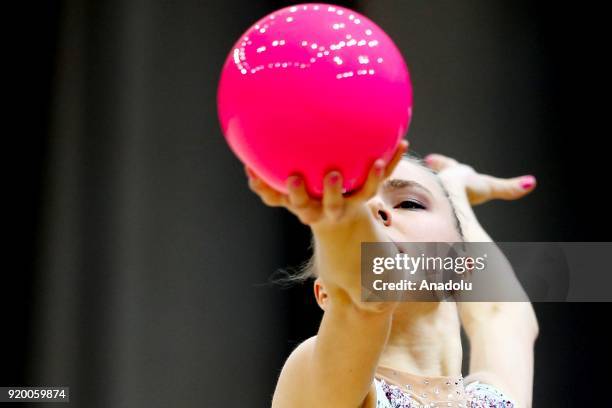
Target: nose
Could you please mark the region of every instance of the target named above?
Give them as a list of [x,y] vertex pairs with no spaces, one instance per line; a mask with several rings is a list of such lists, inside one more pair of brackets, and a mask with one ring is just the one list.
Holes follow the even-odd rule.
[[392,222],[392,216],[390,211],[389,211],[381,200],[377,198],[374,198],[368,203],[372,212],[372,213],[376,220],[381,222],[384,226],[390,226]]

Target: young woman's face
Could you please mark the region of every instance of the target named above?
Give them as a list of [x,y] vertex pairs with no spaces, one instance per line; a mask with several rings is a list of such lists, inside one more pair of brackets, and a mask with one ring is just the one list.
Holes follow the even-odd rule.
[[435,175],[428,170],[413,162],[403,159],[397,166],[391,176],[382,184],[377,193],[368,203],[378,221],[385,225],[389,238],[397,242],[454,242],[461,241],[461,237],[458,231],[455,217],[450,202]]
[[[450,202],[435,175],[421,166],[408,160],[402,160],[397,166],[392,174],[381,186],[376,195],[369,200],[368,204],[375,218],[384,226],[389,238],[396,242],[460,242],[462,238],[457,228],[456,219]],[[320,307],[325,310],[327,294],[320,279],[316,279],[314,283],[314,293]]]

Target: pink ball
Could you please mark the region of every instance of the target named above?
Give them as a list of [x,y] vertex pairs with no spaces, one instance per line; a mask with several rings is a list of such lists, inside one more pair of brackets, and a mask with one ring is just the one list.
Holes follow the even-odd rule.
[[316,197],[322,196],[324,174],[337,169],[343,174],[345,191],[357,190],[366,179],[369,168],[377,158],[390,160],[396,147],[407,130],[412,114],[412,89],[406,64],[399,50],[383,30],[366,17],[346,8],[325,4],[302,4],[281,9],[261,19],[244,33],[230,53],[223,67],[218,92],[218,111],[223,133],[235,154],[273,188],[286,193],[285,182],[288,176],[298,173],[303,176],[309,193]]

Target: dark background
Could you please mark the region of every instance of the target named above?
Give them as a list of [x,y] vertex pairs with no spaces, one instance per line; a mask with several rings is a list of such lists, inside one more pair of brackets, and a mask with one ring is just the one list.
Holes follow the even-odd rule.
[[[223,61],[237,37],[257,19],[289,1],[68,1],[41,2],[6,12],[5,59],[6,75],[4,156],[6,248],[2,285],[3,319],[0,385],[70,385],[73,407],[235,406],[268,406],[281,365],[295,345],[316,332],[320,315],[309,285],[285,290],[265,285],[272,271],[297,265],[308,257],[309,231],[282,210],[266,208],[248,191],[242,168],[223,140],[216,117],[216,86]],[[415,115],[407,137],[417,153],[444,152],[494,175],[536,174],[539,183],[536,192],[517,203],[496,202],[477,208],[483,224],[498,241],[609,241],[608,113],[608,22],[602,7],[526,1],[362,1],[340,2],[367,15],[390,33],[407,59],[415,91]],[[535,304],[541,329],[536,348],[534,407],[580,406],[594,401],[604,382],[597,369],[611,360],[605,333],[611,304],[548,304]]]

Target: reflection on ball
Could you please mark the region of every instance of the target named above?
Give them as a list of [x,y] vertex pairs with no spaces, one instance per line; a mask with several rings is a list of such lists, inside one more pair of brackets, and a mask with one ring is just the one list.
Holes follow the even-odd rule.
[[218,110],[223,132],[234,153],[273,187],[285,193],[285,178],[294,173],[303,174],[310,195],[321,196],[323,175],[332,170],[339,170],[344,176],[344,187],[347,192],[357,188],[365,181],[369,166],[380,156],[389,161],[397,144],[407,130],[412,112],[412,90],[407,68],[401,54],[390,38],[373,22],[352,10],[326,4],[302,4],[281,9],[263,18],[245,32],[232,49],[223,67],[218,92]]

